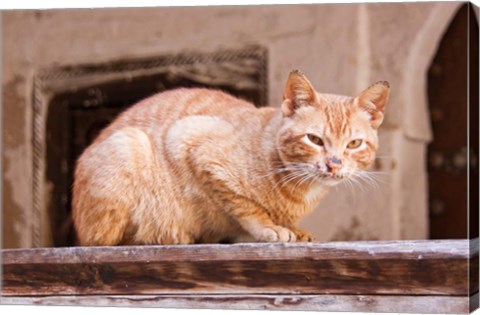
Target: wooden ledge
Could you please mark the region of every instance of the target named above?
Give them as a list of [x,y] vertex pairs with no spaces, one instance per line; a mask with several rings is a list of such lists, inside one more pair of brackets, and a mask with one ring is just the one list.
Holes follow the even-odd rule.
[[104,247],[88,247],[17,249],[3,250],[3,274],[2,303],[74,304],[101,305],[108,303],[114,305],[176,307],[209,307],[240,308],[271,308],[317,310],[424,312],[469,312],[469,297],[478,293],[478,239],[471,242],[467,240],[301,243],[260,243],[256,244]]
[[469,242],[465,240],[421,240],[419,241],[374,241],[313,243],[244,243],[227,245],[223,244],[212,244],[156,246],[127,246],[105,247],[71,247],[49,248],[17,249],[3,250],[3,258],[4,264],[67,264],[103,262],[138,262],[139,260],[152,262],[185,261],[214,261],[237,260],[253,260],[257,261],[306,259],[311,260],[336,260],[340,259],[359,260],[393,259],[410,260],[435,259],[466,259],[478,253],[470,253]]

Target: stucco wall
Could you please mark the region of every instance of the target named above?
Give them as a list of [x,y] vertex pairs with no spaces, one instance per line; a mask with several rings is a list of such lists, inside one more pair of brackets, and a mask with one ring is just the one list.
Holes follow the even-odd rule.
[[336,188],[303,225],[314,232],[320,240],[345,239],[394,239],[425,238],[428,232],[427,219],[425,157],[425,145],[430,136],[426,111],[425,72],[443,32],[459,3],[392,3],[388,4],[351,4],[235,7],[116,9],[27,11],[2,11],[3,46],[2,56],[3,120],[3,241],[4,247],[27,247],[32,245],[31,227],[32,189],[31,107],[32,81],[34,70],[54,65],[99,62],[120,58],[150,56],[187,50],[212,51],[221,48],[239,47],[254,43],[267,47],[269,51],[269,77],[270,105],[279,106],[286,77],[293,67],[303,70],[319,91],[343,94],[356,94],[377,80],[388,80],[392,87],[391,99],[380,135],[379,170],[386,172],[377,189],[365,187],[364,191]]

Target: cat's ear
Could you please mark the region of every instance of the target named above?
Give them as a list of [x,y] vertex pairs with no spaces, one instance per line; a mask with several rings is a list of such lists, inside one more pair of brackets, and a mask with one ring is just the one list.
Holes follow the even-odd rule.
[[287,80],[286,85],[284,90],[283,101],[281,108],[284,116],[290,116],[294,114],[295,110],[303,106],[309,106],[314,104],[317,100],[317,96],[315,91],[312,85],[306,77],[301,72],[297,70],[293,70],[290,74]]
[[379,81],[371,86],[365,90],[357,97],[356,96],[355,102],[359,108],[369,113],[371,117],[371,124],[373,128],[377,129],[381,124],[383,120],[384,116],[385,109],[388,101],[390,89],[389,83],[386,81]]

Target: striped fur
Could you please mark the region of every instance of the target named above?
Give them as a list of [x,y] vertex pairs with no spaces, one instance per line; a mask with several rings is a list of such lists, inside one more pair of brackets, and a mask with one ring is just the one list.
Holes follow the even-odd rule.
[[[94,143],[85,150],[77,162],[73,191],[73,218],[80,245],[157,244],[180,244],[231,241],[312,241],[312,235],[295,227],[298,221],[312,211],[331,186],[340,182],[358,170],[367,169],[373,162],[377,145],[377,129],[380,124],[388,97],[388,85],[382,82],[374,85],[355,98],[317,93],[302,73],[295,71],[290,74],[285,89],[284,101],[281,108],[255,108],[252,104],[216,90],[202,89],[177,89],[155,95],[136,104],[122,114],[95,139]],[[354,151],[345,148],[353,138],[363,138],[363,145]],[[323,146],[316,145],[309,140],[308,133],[323,138]]]

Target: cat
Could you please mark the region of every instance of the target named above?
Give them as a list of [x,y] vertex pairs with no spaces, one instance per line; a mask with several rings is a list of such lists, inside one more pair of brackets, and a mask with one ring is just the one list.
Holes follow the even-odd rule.
[[383,119],[390,88],[386,81],[377,82],[355,97],[317,93],[306,76],[295,69],[288,77],[281,106],[257,108],[250,103],[220,91],[202,88],[181,88],[160,93],[141,101],[128,109],[109,125],[79,157],[74,174],[72,213],[79,244],[83,246],[161,244],[180,244],[228,242],[302,242],[315,240],[311,233],[297,228],[297,222],[311,212],[331,187],[368,169],[374,160],[378,144],[377,131]]

